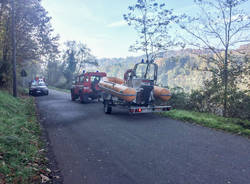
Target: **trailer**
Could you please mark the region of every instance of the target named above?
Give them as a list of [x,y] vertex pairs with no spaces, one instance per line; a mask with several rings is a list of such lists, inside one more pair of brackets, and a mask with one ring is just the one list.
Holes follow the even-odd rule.
[[[107,98],[103,98],[104,112],[107,114],[111,114],[112,110],[112,108],[116,107],[118,108],[127,110],[130,114],[140,114],[145,113],[162,112],[169,111],[171,110],[171,106],[156,105],[150,104],[149,104],[146,106],[139,105],[135,103],[128,103],[116,97],[111,95],[111,96]],[[109,94],[104,93],[103,96],[108,96]]]
[[[130,114],[148,113],[157,112],[163,112],[171,110],[171,106],[167,105],[161,105],[166,103],[171,97],[171,92],[167,89],[162,87],[156,86],[158,67],[155,63],[151,63],[142,61],[141,63],[137,63],[134,68],[126,71],[124,75],[124,79],[120,79],[115,77],[103,77],[99,84],[100,89],[103,91],[102,95],[102,99],[104,107],[104,112],[107,114],[111,114],[112,108],[116,107],[124,109],[127,109]],[[157,102],[161,102],[159,106]]]

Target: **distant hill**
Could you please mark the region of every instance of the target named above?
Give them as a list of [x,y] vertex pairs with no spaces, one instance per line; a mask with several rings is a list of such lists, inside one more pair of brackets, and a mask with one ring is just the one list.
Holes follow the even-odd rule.
[[[158,79],[157,83],[160,85],[172,87],[182,87],[185,91],[189,92],[193,89],[200,89],[203,85],[203,81],[208,79],[211,77],[211,73],[198,70],[199,69],[208,67],[206,63],[202,62],[201,61],[197,54],[204,54],[210,51],[201,51],[194,49],[185,49],[181,50],[171,50],[161,54],[161,57],[155,61],[159,67],[158,75]],[[132,68],[136,63],[140,62],[143,56],[139,57],[115,58],[110,59],[108,58],[98,59],[99,66],[98,70],[107,72],[108,75],[123,78],[124,73],[127,69]],[[243,45],[236,50],[249,50],[250,44]]]

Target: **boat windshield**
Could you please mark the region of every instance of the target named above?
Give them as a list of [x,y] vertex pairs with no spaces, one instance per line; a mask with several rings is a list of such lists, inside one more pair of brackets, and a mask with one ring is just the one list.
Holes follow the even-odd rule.
[[[155,65],[153,64],[148,64],[140,63],[142,64],[138,64],[136,70],[136,77],[138,78],[145,79],[154,80],[155,70]],[[148,66],[148,70],[147,68]]]

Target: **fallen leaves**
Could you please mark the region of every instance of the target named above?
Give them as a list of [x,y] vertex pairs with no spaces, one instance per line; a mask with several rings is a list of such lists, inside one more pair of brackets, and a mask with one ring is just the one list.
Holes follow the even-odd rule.
[[49,177],[46,176],[42,174],[40,174],[42,181],[42,183],[46,183],[46,182],[50,181]]
[[0,184],[5,184],[6,183],[5,178],[5,177],[1,172],[0,175]]
[[34,175],[32,179],[33,183],[40,183],[41,179],[42,178],[38,175],[35,176]]

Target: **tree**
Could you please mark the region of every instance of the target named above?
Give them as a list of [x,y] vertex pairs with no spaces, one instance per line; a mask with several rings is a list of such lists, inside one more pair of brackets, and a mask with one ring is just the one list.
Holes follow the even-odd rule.
[[13,77],[12,81],[13,85],[13,96],[16,97],[17,97],[17,89],[16,72],[16,38],[15,21],[15,5],[14,0],[12,0],[11,3],[12,8],[11,13],[12,24],[11,27],[12,31],[11,35],[12,39],[12,65]]
[[62,78],[63,74],[62,70],[63,71],[64,70],[63,66],[60,62],[59,60],[49,60],[47,64],[47,68],[46,72],[47,76],[47,81],[48,85],[49,85],[57,87],[61,87],[57,85],[60,84],[60,79]]
[[174,15],[172,10],[168,10],[165,3],[160,3],[156,0],[137,0],[136,4],[128,7],[129,11],[127,14],[124,14],[124,18],[127,22],[129,26],[133,26],[138,34],[138,38],[134,45],[130,46],[130,51],[144,51],[147,61],[153,61],[161,51],[165,51],[168,47],[173,45],[173,42],[170,37],[168,33],[168,29],[173,22],[178,21],[178,17]]
[[215,77],[219,78],[219,81],[223,87],[223,116],[227,116],[228,102],[228,87],[230,79],[235,80],[235,77],[239,76],[244,70],[243,63],[239,61],[239,57],[235,58],[236,52],[235,48],[241,44],[246,42],[250,42],[249,34],[250,26],[250,16],[241,9],[247,0],[196,0],[195,3],[200,9],[200,14],[196,17],[187,16],[186,22],[181,22],[181,28],[185,30],[194,39],[190,40],[185,39],[186,43],[196,47],[203,51],[200,56],[204,58],[208,63],[209,67],[208,69]]
[[95,65],[97,66],[98,64],[96,58],[91,54],[91,50],[84,44],[80,42],[77,43],[76,41],[67,41],[65,44],[66,49],[65,50],[63,54],[63,61],[64,59],[63,66],[64,70],[63,73],[67,81],[66,84],[67,88],[71,87],[70,86],[74,75],[81,73],[86,64]]
[[[59,37],[53,34],[53,30],[50,24],[50,17],[46,14],[48,14],[42,6],[40,0],[35,1],[33,0],[19,0],[15,2],[15,28],[16,32],[17,62],[17,67],[20,68],[26,65],[29,65],[30,62],[36,61],[41,62],[39,61],[45,60],[49,57],[58,53],[58,42]],[[11,76],[9,75],[11,68],[11,33],[11,11],[10,0],[2,0],[0,3],[0,62],[0,86],[7,85],[11,82]]]

